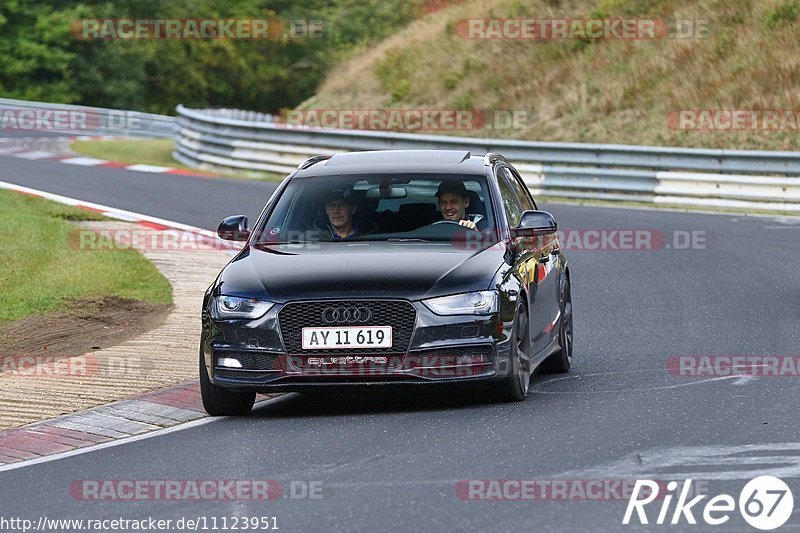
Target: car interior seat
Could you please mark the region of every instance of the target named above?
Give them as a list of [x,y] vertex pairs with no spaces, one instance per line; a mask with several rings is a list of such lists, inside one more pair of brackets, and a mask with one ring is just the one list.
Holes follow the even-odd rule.
[[400,206],[398,212],[398,218],[396,231],[409,231],[432,223],[440,219],[437,207],[432,203],[408,203]]

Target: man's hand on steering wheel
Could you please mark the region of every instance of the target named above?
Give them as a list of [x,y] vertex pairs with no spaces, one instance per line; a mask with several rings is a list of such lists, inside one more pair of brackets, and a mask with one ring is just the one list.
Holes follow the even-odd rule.
[[460,225],[468,228],[477,231],[477,228],[476,223],[470,220],[461,220],[457,223]]

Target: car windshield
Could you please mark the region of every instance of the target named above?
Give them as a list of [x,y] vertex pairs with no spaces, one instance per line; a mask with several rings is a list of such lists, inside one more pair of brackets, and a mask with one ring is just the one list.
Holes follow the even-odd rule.
[[296,178],[290,182],[275,203],[268,216],[257,229],[254,244],[357,241],[436,242],[459,240],[479,240],[483,242],[494,242],[491,237],[495,232],[495,219],[491,204],[487,180],[483,175],[399,174],[374,175],[370,174]]

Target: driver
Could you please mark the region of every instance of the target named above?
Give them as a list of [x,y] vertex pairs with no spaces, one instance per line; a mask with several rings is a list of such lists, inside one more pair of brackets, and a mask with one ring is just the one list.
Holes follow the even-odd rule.
[[329,222],[327,228],[330,234],[331,240],[338,241],[352,239],[360,236],[360,229],[357,223],[352,219],[357,210],[357,206],[352,197],[351,191],[346,189],[334,189],[327,194],[324,200],[324,206]]
[[451,221],[476,231],[477,227],[474,222],[466,218],[466,209],[469,205],[470,201],[467,189],[461,181],[442,181],[439,186],[435,196],[438,198],[438,207],[444,221]]

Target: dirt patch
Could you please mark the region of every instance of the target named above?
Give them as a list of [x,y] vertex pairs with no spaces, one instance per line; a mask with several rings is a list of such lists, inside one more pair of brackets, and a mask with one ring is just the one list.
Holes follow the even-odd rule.
[[76,356],[117,345],[161,325],[165,320],[173,306],[168,304],[160,304],[110,296],[93,299],[71,299],[64,309],[31,317],[0,327],[0,353],[19,355],[50,355],[58,358]]

